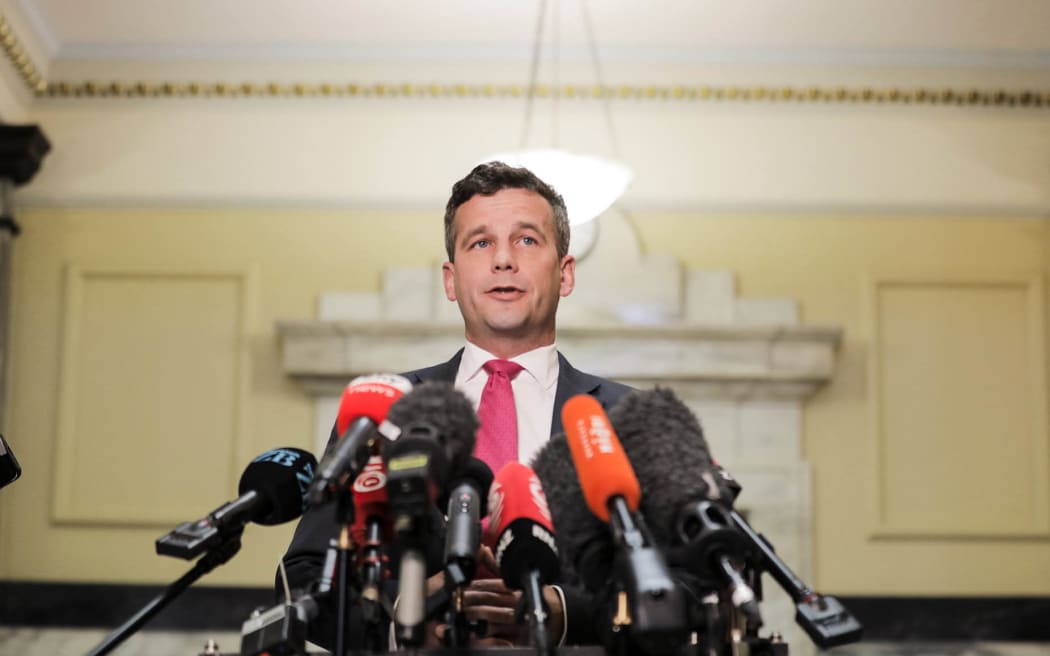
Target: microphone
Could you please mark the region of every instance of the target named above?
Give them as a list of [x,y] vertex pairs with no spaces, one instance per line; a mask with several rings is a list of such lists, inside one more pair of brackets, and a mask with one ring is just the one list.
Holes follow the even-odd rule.
[[447,508],[446,517],[444,556],[444,585],[441,592],[428,598],[426,616],[432,616],[440,607],[446,607],[444,643],[446,647],[468,647],[471,632],[482,630],[483,623],[473,623],[468,620],[463,607],[463,595],[465,587],[477,574],[477,555],[481,542],[481,517],[487,514],[487,499],[494,475],[488,465],[479,459],[471,456],[463,472],[456,478],[446,499],[438,502]]
[[470,401],[448,383],[426,382],[416,387],[392,406],[380,433],[386,438],[383,444],[383,456],[387,466],[390,517],[402,548],[399,573],[399,600],[395,613],[396,637],[405,646],[421,646],[424,637],[426,560],[424,553],[430,534],[430,521],[436,499],[444,492],[447,482],[463,472],[474,448],[478,421]]
[[546,623],[549,611],[542,594],[542,586],[556,580],[560,574],[559,557],[553,533],[551,513],[539,479],[530,467],[516,462],[508,462],[497,474],[489,495],[490,519],[489,532],[495,539],[495,557],[506,587],[523,591],[521,611],[528,617],[532,646],[544,651],[549,645]]
[[603,522],[610,522],[614,506],[633,513],[637,511],[641,495],[640,486],[629,461],[599,402],[591,396],[581,394],[571,398],[562,407],[562,418],[567,440],[585,501],[591,512]]
[[356,477],[370,455],[377,428],[385,419],[392,405],[413,387],[409,380],[401,376],[384,374],[357,377],[346,386],[341,399],[335,427],[339,439],[328,447],[322,459],[316,476],[309,489],[309,500],[312,505],[319,505],[331,501],[341,484]]
[[668,388],[657,388],[649,391],[634,390],[623,397],[609,411],[608,417],[646,495],[641,505],[655,539],[659,544],[668,545],[674,544],[678,535],[676,528],[679,512],[687,503],[706,499],[729,507],[733,499],[720,472],[716,469],[706,440],[697,418]]
[[624,449],[636,465],[635,472],[647,492],[644,508],[656,541],[664,545],[685,545],[673,553],[673,560],[683,563],[688,571],[710,587],[723,583],[728,587],[729,597],[735,607],[742,612],[751,626],[758,628],[763,622],[755,593],[736,569],[745,564],[757,564],[756,555],[743,534],[735,530],[725,509],[731,506],[732,494],[726,482],[715,466],[700,425],[694,414],[669,389],[657,388],[650,391],[634,391],[626,395],[610,410],[609,417],[621,438]]
[[392,541],[392,528],[388,519],[388,500],[386,468],[380,455],[372,455],[352,486],[355,514],[355,518],[350,530],[351,540],[358,548],[361,570],[361,598],[369,603],[365,605],[366,621],[379,621],[380,588],[383,578],[383,560],[382,547],[384,543]]
[[447,501],[445,559],[446,574],[454,585],[461,585],[473,580],[477,571],[477,555],[481,542],[480,518],[488,514],[488,499],[493,481],[493,473],[486,463],[475,457],[471,457],[466,467],[452,487]]
[[10,447],[1,433],[0,435],[0,488],[2,488],[18,479],[21,474],[21,468]]
[[799,580],[775,553],[772,548],[731,506],[742,488],[733,477],[713,459],[697,418],[671,390],[658,388],[650,391],[634,391],[624,396],[608,414],[647,494],[642,504],[658,542],[668,545],[681,545],[669,551],[672,558],[712,588],[711,579],[726,584],[731,601],[756,628],[762,623],[754,592],[735,566],[742,563],[766,569],[796,603],[796,621],[821,649],[852,642],[860,638],[861,626],[834,597],[819,595]]
[[597,517],[611,525],[622,589],[619,597],[625,597],[631,614],[619,613],[614,621],[618,627],[629,625],[632,637],[647,651],[662,653],[684,643],[687,630],[685,599],[682,590],[674,583],[661,553],[654,547],[647,528],[637,513],[641,492],[638,480],[616,434],[598,401],[587,395],[577,395],[566,402],[561,411],[568,444],[587,506]]
[[306,493],[318,463],[310,452],[294,448],[279,448],[261,454],[248,465],[240,478],[238,498],[219,507],[200,520],[181,524],[172,531],[156,540],[156,550],[158,554],[190,560],[202,553],[220,545],[230,537],[239,534],[249,521],[264,525],[276,525],[299,517],[306,506]]
[[[553,527],[560,548],[563,579],[573,582],[577,577],[589,591],[596,592],[610,581],[614,557],[611,534],[608,524],[601,521],[588,510],[573,463],[567,440],[563,433],[551,438],[536,454],[531,466],[540,480],[551,510]],[[490,507],[490,527],[492,511]]]

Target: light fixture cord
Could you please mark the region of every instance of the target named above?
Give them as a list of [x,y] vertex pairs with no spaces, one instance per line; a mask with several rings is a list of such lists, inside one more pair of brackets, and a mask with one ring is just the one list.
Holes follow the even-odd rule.
[[520,144],[521,149],[526,148],[528,144],[537,79],[541,52],[544,23],[546,12],[546,0],[540,0],[539,9],[534,32],[532,60],[530,68],[529,81],[526,93],[526,104],[524,120],[522,128]]
[[608,133],[612,148],[613,159],[620,160],[619,147],[611,111],[611,90],[607,91],[604,83],[602,70],[599,59],[587,0],[580,0],[580,4],[590,52],[598,88],[602,101]]
[[560,34],[559,27],[561,19],[559,0],[554,0],[552,8],[552,23],[551,27],[552,33],[552,76],[553,82],[551,91],[552,107],[551,142],[553,148],[558,149],[559,133],[559,108],[560,86],[559,66],[560,62]]

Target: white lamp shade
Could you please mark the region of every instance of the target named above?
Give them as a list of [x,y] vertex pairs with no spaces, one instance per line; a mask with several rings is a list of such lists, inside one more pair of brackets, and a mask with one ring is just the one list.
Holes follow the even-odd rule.
[[511,166],[527,168],[561,194],[566,204],[570,225],[578,225],[594,219],[604,212],[622,195],[633,178],[633,171],[624,164],[591,155],[581,155],[558,149],[532,149],[494,154],[482,161],[501,161]]

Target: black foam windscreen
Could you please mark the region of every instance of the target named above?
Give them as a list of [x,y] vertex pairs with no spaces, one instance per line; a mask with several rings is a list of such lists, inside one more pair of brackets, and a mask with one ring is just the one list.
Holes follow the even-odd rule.
[[403,432],[409,431],[415,426],[429,426],[435,430],[436,437],[449,465],[451,477],[456,477],[466,470],[467,464],[473,452],[479,423],[471,402],[450,384],[445,382],[429,381],[416,386],[391,406],[386,420]]
[[657,543],[667,546],[675,542],[678,513],[688,502],[706,499],[730,506],[731,497],[716,469],[699,421],[689,408],[669,389],[658,387],[652,390],[636,390],[625,395],[608,413],[609,419],[629,457],[643,491],[640,508]]
[[531,466],[541,483],[549,506],[562,564],[563,579],[570,581],[576,576],[590,589],[597,589],[609,580],[613,560],[612,538],[609,527],[591,513],[585,502],[568,444],[564,434],[558,434],[550,439],[539,451],[533,459]]
[[544,584],[557,582],[560,572],[559,550],[555,545],[555,538],[542,524],[528,517],[523,517],[510,522],[501,534],[496,546],[496,556],[504,582],[510,589],[521,589],[525,575],[532,571],[536,571]]
[[252,521],[264,525],[274,525],[283,523],[299,517],[305,509],[308,489],[317,467],[317,461],[311,453],[300,449],[287,447],[268,451],[255,458],[245,469],[239,481],[239,494],[243,495],[254,490],[268,502],[261,517],[253,517]]
[[488,500],[488,494],[495,476],[490,467],[483,461],[471,455],[464,467],[447,487],[447,489],[441,491],[437,498],[436,504],[439,509],[446,508],[452,491],[459,483],[469,482],[478,490],[480,497],[479,515],[483,517],[488,514],[487,504]]

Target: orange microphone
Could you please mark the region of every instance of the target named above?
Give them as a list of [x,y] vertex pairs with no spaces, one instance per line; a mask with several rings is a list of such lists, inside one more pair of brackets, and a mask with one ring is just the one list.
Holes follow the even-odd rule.
[[641,490],[635,473],[627,456],[600,403],[590,395],[578,395],[571,398],[563,405],[562,414],[563,427],[584,497],[590,511],[605,523],[610,521],[610,504],[614,498],[622,498],[632,513],[637,511],[641,495]]
[[582,492],[589,510],[597,517],[610,525],[616,557],[616,585],[620,599],[626,601],[629,618],[618,615],[613,621],[612,633],[627,641],[614,648],[618,651],[652,653],[670,653],[686,642],[688,622],[684,592],[674,581],[662,554],[656,547],[649,531],[637,510],[641,496],[640,485],[628,458],[600,403],[590,395],[578,395],[568,400],[562,407],[563,426]]

